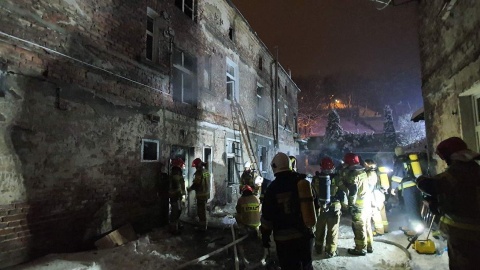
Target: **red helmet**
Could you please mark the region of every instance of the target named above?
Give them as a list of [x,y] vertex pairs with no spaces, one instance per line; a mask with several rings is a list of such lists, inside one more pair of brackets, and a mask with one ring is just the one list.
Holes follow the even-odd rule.
[[334,163],[332,159],[328,157],[324,157],[321,161],[320,165],[321,169],[326,171],[331,170],[333,170],[335,167]]
[[171,163],[172,167],[176,167],[183,168],[185,165],[184,161],[180,158],[174,158],[176,159],[172,159]]
[[346,164],[350,166],[355,165],[356,165],[360,164],[359,157],[353,153],[348,153],[344,156],[344,160],[343,160]]
[[197,159],[194,159],[192,163],[192,167],[196,167],[202,164],[202,160],[199,158],[195,158]]
[[467,145],[461,138],[457,137],[451,137],[439,143],[436,150],[437,155],[439,155],[442,160],[446,160],[447,159],[454,153],[459,151],[468,149]]
[[251,186],[247,185],[245,185],[242,189],[242,194],[245,192],[250,191],[248,192],[253,192],[253,188]]

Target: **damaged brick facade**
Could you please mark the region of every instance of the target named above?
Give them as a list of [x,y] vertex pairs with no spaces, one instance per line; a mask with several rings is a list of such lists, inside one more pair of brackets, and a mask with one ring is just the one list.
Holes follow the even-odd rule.
[[[138,233],[167,222],[160,214],[156,184],[162,171],[167,172],[169,158],[182,157],[187,162],[186,177],[190,183],[193,172],[189,165],[193,159],[199,157],[208,162],[212,175],[212,204],[219,205],[234,203],[239,171],[244,161],[253,161],[246,149],[252,148],[264,177],[273,179],[269,163],[275,153],[281,151],[294,155],[298,153],[296,137],[297,94],[299,89],[257,36],[240,13],[228,1],[216,0],[195,1],[193,7],[180,0],[107,1],[79,0],[38,1],[0,0],[0,126],[0,268],[20,263],[51,252],[67,252],[90,248],[99,235],[131,222]],[[250,143],[236,131],[238,115],[232,112],[232,99],[240,105],[251,138]]]
[[[480,71],[480,30],[480,1],[463,1],[450,0],[446,1],[420,1],[419,5],[420,25],[419,30],[422,70],[422,91],[424,102],[424,113],[429,151],[433,154],[435,147],[443,140],[452,136],[458,136],[463,138],[473,150],[479,150],[480,126]],[[444,162],[438,162],[436,168],[439,173],[447,166]]]

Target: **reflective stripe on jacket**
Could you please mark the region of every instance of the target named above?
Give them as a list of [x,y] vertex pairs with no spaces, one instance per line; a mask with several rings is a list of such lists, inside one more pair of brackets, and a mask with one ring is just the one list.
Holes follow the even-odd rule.
[[195,190],[197,199],[205,200],[210,198],[210,175],[208,171],[198,170],[197,170],[194,175],[195,177],[193,181],[192,188]]

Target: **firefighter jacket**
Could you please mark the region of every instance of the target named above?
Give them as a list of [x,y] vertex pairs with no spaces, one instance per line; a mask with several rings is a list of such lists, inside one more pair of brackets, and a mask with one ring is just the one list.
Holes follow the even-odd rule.
[[203,169],[198,169],[194,174],[194,179],[192,185],[189,189],[195,190],[196,194],[196,199],[199,200],[208,200],[210,197],[210,175],[208,171]]
[[243,186],[248,185],[253,188],[255,188],[255,184],[256,172],[255,174],[254,170],[244,170],[241,176],[240,183],[240,189],[244,188],[243,187]]
[[260,225],[260,202],[258,198],[252,194],[243,195],[238,199],[236,207],[236,219],[238,224],[242,224],[249,227],[256,228]]
[[262,206],[261,227],[263,236],[266,232],[267,236],[273,229],[273,236],[276,241],[284,241],[301,238],[308,236],[313,238],[313,233],[311,229],[307,228],[303,220],[297,184],[300,179],[305,176],[292,171],[278,172],[275,179],[268,187],[265,194]]
[[369,186],[367,174],[362,166],[358,165],[354,165],[346,168],[342,170],[341,175],[339,181],[339,187],[343,190],[348,194],[348,206],[354,206],[358,208],[362,208],[365,206],[371,206],[371,191]]
[[407,188],[416,186],[415,178],[411,169],[409,157],[406,155],[396,156],[394,163],[393,171],[392,176],[392,181],[391,188],[401,190]]
[[183,176],[180,174],[174,174],[172,173],[169,178],[169,198],[173,199],[177,199],[186,194],[185,191],[185,182]]
[[469,149],[452,154],[450,158],[452,162],[445,172],[439,174],[431,178],[423,177],[419,177],[418,182],[419,189],[431,196],[438,204],[438,210],[442,216],[440,220],[441,224],[440,228],[446,233],[448,233],[448,227],[454,227],[459,231],[466,231],[465,236],[470,232],[474,231],[478,234],[480,230],[480,167],[474,159],[480,157],[475,155]]

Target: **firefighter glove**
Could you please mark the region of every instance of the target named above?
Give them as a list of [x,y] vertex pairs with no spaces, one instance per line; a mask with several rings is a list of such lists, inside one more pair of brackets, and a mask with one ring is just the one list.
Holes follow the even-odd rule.
[[352,217],[359,213],[360,212],[358,208],[358,207],[352,205],[350,206],[349,207],[349,212]]

